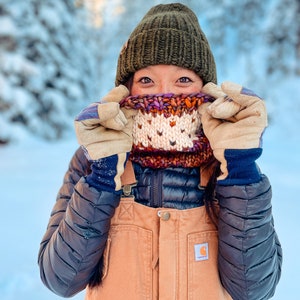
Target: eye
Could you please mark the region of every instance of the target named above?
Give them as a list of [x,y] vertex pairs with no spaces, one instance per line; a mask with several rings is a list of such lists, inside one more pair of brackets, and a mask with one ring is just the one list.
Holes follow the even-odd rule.
[[151,78],[144,76],[146,77],[141,77],[138,81],[143,84],[148,84],[153,82]]
[[194,82],[188,77],[180,77],[178,80],[179,83],[187,83]]

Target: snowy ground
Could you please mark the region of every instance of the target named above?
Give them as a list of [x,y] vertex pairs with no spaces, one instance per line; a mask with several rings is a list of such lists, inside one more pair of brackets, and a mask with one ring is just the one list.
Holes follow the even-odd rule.
[[[0,252],[0,296],[2,300],[41,300],[53,300],[61,298],[53,294],[44,287],[39,278],[39,272],[37,264],[37,255],[40,241],[45,230],[50,212],[70,158],[77,146],[74,136],[70,140],[62,142],[49,144],[34,140],[24,143],[7,147],[0,147],[0,163],[1,181],[0,196],[2,204],[0,215],[0,234],[2,238]],[[300,237],[298,232],[300,203],[298,199],[300,192],[299,170],[300,166],[300,158],[298,154],[300,150],[300,139],[291,135],[286,130],[283,134],[271,128],[265,133],[263,157],[259,161],[262,171],[269,176],[273,186],[273,209],[277,231],[284,249],[284,261],[282,277],[273,300],[297,300],[299,296],[300,264],[299,256],[300,250]],[[81,293],[72,299],[83,299],[85,294]]]

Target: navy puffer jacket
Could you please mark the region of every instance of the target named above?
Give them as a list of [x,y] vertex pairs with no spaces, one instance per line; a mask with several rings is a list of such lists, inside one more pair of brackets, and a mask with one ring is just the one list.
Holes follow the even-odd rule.
[[[95,262],[99,261],[104,251],[111,220],[121,196],[104,191],[98,191],[88,185],[85,181],[85,177],[90,171],[90,165],[79,147],[72,159],[53,208],[46,232],[41,243],[38,259],[42,281],[52,291],[63,297],[69,297],[84,289],[88,283],[95,269]],[[216,193],[220,205],[219,222],[219,270],[222,283],[233,299],[268,299],[273,295],[281,273],[282,251],[273,224],[271,208],[271,189],[268,179],[262,175],[261,181],[255,184],[236,186],[217,186]],[[137,185],[133,190],[136,200],[143,204],[155,207],[169,207],[183,209],[203,205],[203,190],[198,188],[199,180],[199,168],[175,168],[155,170],[134,165]],[[152,196],[161,195],[160,199]]]

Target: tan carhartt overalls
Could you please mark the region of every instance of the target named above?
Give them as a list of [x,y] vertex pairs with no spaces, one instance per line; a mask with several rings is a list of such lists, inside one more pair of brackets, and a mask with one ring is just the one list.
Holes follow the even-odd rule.
[[[123,197],[111,221],[111,227],[104,256],[104,272],[101,286],[94,288],[87,288],[86,300],[150,300],[154,299],[167,300],[215,300],[232,299],[220,282],[217,263],[218,249],[218,233],[216,228],[209,218],[204,207],[183,210],[163,208],[152,208],[136,203],[132,197]],[[122,181],[132,182],[132,166],[126,168],[126,171]]]

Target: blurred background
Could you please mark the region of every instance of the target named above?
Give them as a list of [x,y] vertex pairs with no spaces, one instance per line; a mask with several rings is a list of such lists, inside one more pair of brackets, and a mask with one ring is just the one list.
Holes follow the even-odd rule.
[[[0,250],[0,296],[2,300],[29,299],[60,299],[46,289],[39,280],[37,261],[37,250],[59,187],[71,157],[77,146],[73,126],[73,120],[77,113],[89,103],[98,100],[114,87],[116,65],[119,52],[131,32],[145,13],[154,5],[173,1],[113,0],[0,0],[0,196],[1,200],[0,221],[0,232],[2,240]],[[289,233],[296,229],[299,205],[297,201],[300,190],[299,166],[300,78],[300,0],[209,0],[185,0],[180,2],[189,6],[199,17],[200,24],[209,41],[217,63],[218,81],[230,80],[250,88],[265,99],[269,113],[269,128],[265,140],[265,153],[261,165],[273,182],[275,223],[285,250],[285,270],[276,299],[298,299],[299,292],[295,280],[300,279],[297,270],[299,248],[299,234]],[[73,299],[84,299],[80,294]]]

